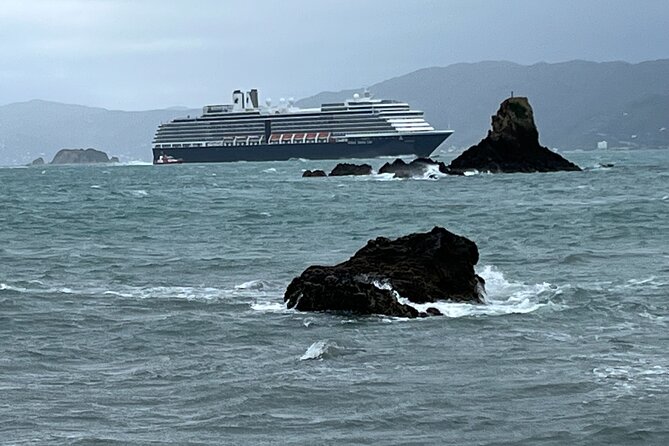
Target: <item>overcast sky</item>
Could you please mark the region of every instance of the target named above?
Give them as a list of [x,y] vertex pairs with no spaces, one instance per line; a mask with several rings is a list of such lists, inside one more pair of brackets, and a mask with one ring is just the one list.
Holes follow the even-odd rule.
[[365,86],[421,68],[485,60],[508,60],[524,64],[582,59],[598,61],[622,60],[632,62],[669,57],[669,0],[249,0],[237,1],[215,0],[0,0],[0,104],[37,99],[42,99],[127,110],[158,108],[180,105],[199,107],[207,103],[228,102],[232,89],[259,87],[262,97],[303,97],[322,91]]

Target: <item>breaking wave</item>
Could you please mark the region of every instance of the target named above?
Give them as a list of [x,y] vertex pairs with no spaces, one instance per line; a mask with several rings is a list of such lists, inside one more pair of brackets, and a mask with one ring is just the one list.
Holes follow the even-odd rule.
[[[492,266],[485,266],[479,273],[486,281],[486,292],[485,305],[477,304],[442,301],[424,304],[411,303],[407,298],[397,297],[401,303],[409,305],[415,308],[419,311],[424,312],[430,307],[437,308],[444,316],[453,318],[483,316],[492,316],[530,313],[547,306],[557,306],[549,299],[561,293],[561,289],[549,283],[528,284],[521,282],[508,281],[502,273]],[[378,287],[385,287],[388,285],[382,285]]]

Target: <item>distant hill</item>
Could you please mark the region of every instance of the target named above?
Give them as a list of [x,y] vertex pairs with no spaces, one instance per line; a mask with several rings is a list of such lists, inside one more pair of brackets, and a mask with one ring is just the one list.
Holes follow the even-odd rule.
[[64,148],[76,149],[93,147],[123,160],[151,160],[151,142],[157,126],[175,117],[197,114],[200,110],[175,109],[127,112],[37,100],[26,102],[0,106],[0,165],[26,164],[40,156],[49,162],[57,151]]
[[[427,119],[437,128],[453,128],[455,132],[445,145],[463,148],[474,144],[484,137],[490,125],[490,116],[496,112],[500,102],[512,93],[530,98],[543,145],[562,149],[593,149],[598,141],[606,140],[610,147],[669,147],[669,59],[632,64],[623,62],[598,63],[582,61],[525,66],[509,62],[464,63],[423,69],[369,86],[372,93],[379,97],[407,101],[414,107],[425,111]],[[25,164],[40,156],[49,161],[58,150],[94,147],[123,160],[151,160],[151,143],[156,126],[173,118],[197,114],[201,111],[177,107],[161,110],[127,112],[35,100],[0,106],[0,165]],[[347,99],[358,89],[338,92],[325,92],[298,102],[299,106],[317,106],[321,103]]]
[[[550,64],[546,63],[525,66],[509,62],[494,62],[466,63],[423,69],[370,86],[370,91],[378,97],[403,100],[424,111],[429,122],[439,129],[452,128],[456,132],[445,144],[461,148],[470,146],[484,137],[490,125],[490,118],[497,110],[501,101],[511,94],[528,97],[533,106],[542,144],[562,149],[593,149],[598,141],[606,140],[610,147],[669,147],[669,60],[658,60],[634,64],[619,62],[598,63],[581,61]],[[325,92],[298,102],[299,106],[314,106],[351,97],[359,89],[336,92]]]

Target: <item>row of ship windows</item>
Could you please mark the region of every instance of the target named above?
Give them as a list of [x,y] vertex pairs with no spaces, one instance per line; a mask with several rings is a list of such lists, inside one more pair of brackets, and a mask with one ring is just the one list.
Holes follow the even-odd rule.
[[255,120],[200,120],[174,121],[167,124],[163,124],[163,126],[198,126],[221,125],[263,125],[268,121],[275,125],[285,125],[289,124],[296,125],[301,125],[307,123],[336,123],[359,122],[373,122],[386,121],[390,119],[423,119],[422,116],[417,116],[390,116],[386,117],[380,116],[352,116],[345,119],[329,119],[320,117],[296,119],[273,120],[263,120],[259,119]]
[[[196,137],[198,140],[211,142],[212,141],[216,141],[224,139],[242,138],[246,138],[249,136],[252,138],[260,138],[265,136],[253,135],[234,135],[229,134],[225,135],[209,135],[205,136],[201,135],[185,135],[169,137],[158,137],[154,138],[154,143],[172,143],[184,141],[188,137]],[[381,131],[376,133],[382,133]],[[343,136],[342,134],[337,136]]]
[[217,120],[232,121],[251,121],[258,120],[262,121],[270,119],[276,121],[302,120],[306,118],[312,118],[331,120],[339,120],[349,118],[394,115],[423,115],[423,112],[418,110],[383,110],[375,113],[365,112],[350,112],[343,116],[341,115],[316,112],[312,113],[296,113],[272,115],[252,114],[249,115],[239,114],[230,115],[225,113],[216,115],[204,115],[200,117],[192,119],[175,119],[174,122],[181,122],[186,123],[196,121],[213,121]]
[[250,136],[244,137],[226,138],[226,140],[194,142],[168,143],[158,143],[154,144],[154,148],[162,149],[165,148],[190,148],[213,147],[226,146],[224,147],[237,146],[255,146],[265,144],[279,145],[288,144],[306,144],[334,142],[334,138],[326,135],[322,136],[308,138],[306,134],[296,138],[297,135],[292,135],[284,139],[284,135],[273,135],[267,143],[264,137],[254,137]]
[[[204,131],[196,129],[160,129],[155,136],[159,137],[164,136],[176,136],[204,134],[210,135],[243,133],[261,133],[265,130],[261,128],[237,127],[239,128],[214,128]],[[350,126],[303,126],[299,128],[281,127],[271,127],[274,132],[294,132],[317,131],[378,131],[389,130],[391,131],[395,129],[392,125],[386,124],[384,125]]]

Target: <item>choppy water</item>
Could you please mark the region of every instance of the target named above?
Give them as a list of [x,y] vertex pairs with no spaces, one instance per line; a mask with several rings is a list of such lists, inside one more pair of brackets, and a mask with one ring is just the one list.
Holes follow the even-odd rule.
[[[580,173],[481,175],[425,180],[390,180],[383,176],[364,178],[299,178],[304,168],[331,168],[334,162],[235,163],[214,165],[0,168],[0,444],[367,444],[592,445],[669,444],[669,152],[663,151],[567,153],[581,167],[614,162],[615,168],[596,168]],[[288,282],[310,264],[330,264],[345,260],[370,238],[430,230],[436,224],[475,240],[482,256],[477,270],[487,281],[489,305],[440,304],[447,317],[414,320],[299,313],[284,309],[281,296]]]

